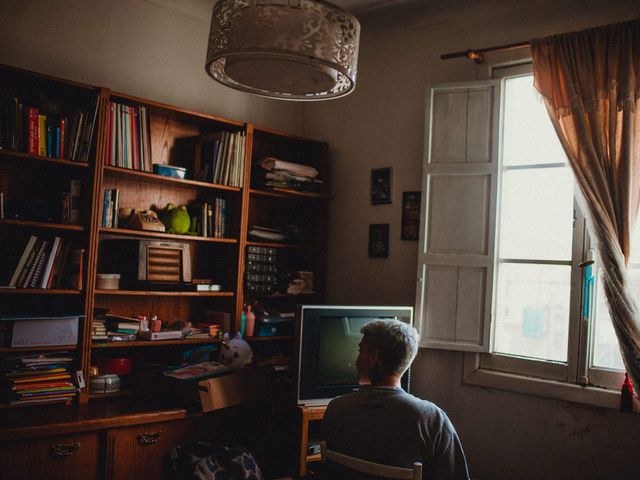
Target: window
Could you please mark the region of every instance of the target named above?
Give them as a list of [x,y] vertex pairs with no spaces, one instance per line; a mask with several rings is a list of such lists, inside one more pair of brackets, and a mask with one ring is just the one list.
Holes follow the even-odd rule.
[[[541,99],[534,88],[530,65],[501,70],[496,81],[432,87],[430,94],[428,144],[425,156],[425,208],[418,283],[416,317],[422,326],[423,346],[481,352],[467,357],[465,372],[479,373],[470,382],[545,394],[544,382],[572,387],[572,393],[562,398],[575,399],[580,385],[611,388],[619,393],[623,365],[600,284],[597,260],[593,266],[587,261],[593,257],[583,215],[574,196],[576,187],[562,148]],[[490,97],[493,106],[478,114],[478,93],[489,84],[493,87]],[[630,279],[640,296],[640,256],[630,261]],[[485,157],[477,156],[478,145],[490,146]],[[640,232],[636,232],[633,243],[640,247]],[[527,381],[538,382],[538,386],[523,388]],[[457,221],[474,224],[471,228],[458,225]],[[482,133],[487,123],[494,131]]]

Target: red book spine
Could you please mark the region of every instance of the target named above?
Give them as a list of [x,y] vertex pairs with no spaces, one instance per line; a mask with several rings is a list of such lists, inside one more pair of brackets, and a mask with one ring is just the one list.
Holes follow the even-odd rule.
[[38,108],[30,107],[28,111],[28,154],[33,155],[38,155],[39,147],[39,133],[38,135],[39,127],[38,118],[39,112]]
[[66,118],[62,118],[59,122],[60,135],[59,142],[59,158],[63,159],[65,154],[64,147],[65,143],[66,131]]

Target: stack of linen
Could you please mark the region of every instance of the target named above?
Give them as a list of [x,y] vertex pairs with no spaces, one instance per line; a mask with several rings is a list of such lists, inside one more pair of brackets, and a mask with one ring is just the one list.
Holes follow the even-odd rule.
[[285,161],[270,157],[266,157],[260,162],[263,169],[267,170],[265,177],[265,185],[269,187],[282,188],[308,192],[320,192],[324,189],[322,180],[318,179],[318,172],[314,167]]

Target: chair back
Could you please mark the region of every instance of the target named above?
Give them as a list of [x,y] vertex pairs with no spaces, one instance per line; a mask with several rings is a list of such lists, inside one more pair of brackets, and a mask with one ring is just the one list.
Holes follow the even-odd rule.
[[422,463],[418,462],[414,463],[412,468],[408,468],[386,465],[373,462],[350,456],[328,449],[325,441],[321,441],[321,462],[330,461],[352,470],[369,475],[392,479],[403,480],[422,480]]

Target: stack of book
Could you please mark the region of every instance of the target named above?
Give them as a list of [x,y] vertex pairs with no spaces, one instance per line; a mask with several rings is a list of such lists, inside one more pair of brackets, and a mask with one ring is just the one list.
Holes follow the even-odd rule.
[[246,260],[245,293],[250,294],[266,295],[274,293],[277,289],[277,249],[269,247],[248,246]]
[[107,328],[104,319],[100,319],[94,318],[92,321],[92,340],[107,340],[110,338],[107,334]]
[[101,319],[105,322],[108,337],[121,335],[123,334],[137,336],[137,334],[140,329],[140,319],[110,314],[106,314]]
[[35,235],[31,235],[18,261],[8,286],[19,288],[40,288],[44,289],[57,288],[68,288],[82,290],[82,265],[84,253],[84,249],[73,249],[66,239],[57,236],[53,239],[39,238]]
[[245,132],[228,132],[224,131],[201,137],[196,146],[196,151],[194,169],[194,179],[217,184],[241,187],[243,182],[245,150]]
[[36,106],[26,106],[18,97],[11,97],[0,111],[0,121],[2,125],[0,136],[0,147],[28,153],[32,155],[44,156],[71,160],[87,163],[97,118],[98,104],[98,97],[95,101],[95,106],[91,112],[77,110],[70,115],[51,114]]
[[149,172],[152,171],[151,157],[150,134],[147,108],[143,105],[137,106],[125,105],[109,101],[107,116],[107,137],[109,141],[105,142],[104,151],[106,165]]
[[102,221],[101,223],[102,227],[114,228],[118,228],[119,224],[118,220],[119,198],[119,189],[104,189],[103,196]]
[[5,384],[8,394],[8,402],[13,405],[22,405],[59,402],[70,402],[79,391],[72,382],[71,365],[73,358],[65,355],[66,351],[53,354],[22,355],[8,358],[5,363]]
[[223,198],[215,198],[213,205],[207,202],[189,206],[190,216],[196,219],[196,226],[194,230],[199,235],[204,237],[223,238],[227,235],[227,201]]

